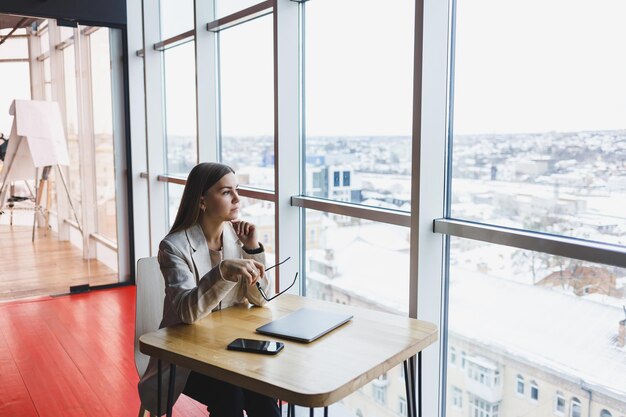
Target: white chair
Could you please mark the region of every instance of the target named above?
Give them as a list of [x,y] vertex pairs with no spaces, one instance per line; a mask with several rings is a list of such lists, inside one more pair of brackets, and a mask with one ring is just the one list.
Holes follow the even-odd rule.
[[[164,280],[160,271],[159,265],[156,257],[140,258],[137,263],[136,278],[136,309],[135,326],[134,353],[136,369],[140,377],[145,371],[148,365],[149,360],[149,356],[145,355],[139,351],[139,337],[143,334],[157,330],[161,321],[163,312],[163,303],[165,288]],[[140,406],[139,417],[143,417],[146,411],[143,406]]]

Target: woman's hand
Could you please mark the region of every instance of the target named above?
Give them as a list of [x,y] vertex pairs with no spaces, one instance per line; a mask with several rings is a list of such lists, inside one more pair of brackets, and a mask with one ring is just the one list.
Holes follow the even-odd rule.
[[248,285],[252,285],[258,281],[261,278],[265,277],[265,269],[263,264],[257,261],[250,259],[229,259],[221,262],[219,267],[223,278],[233,282],[238,282],[241,278]]
[[259,246],[256,228],[254,224],[238,219],[230,221],[239,239],[243,244],[245,249],[252,250],[259,248]]

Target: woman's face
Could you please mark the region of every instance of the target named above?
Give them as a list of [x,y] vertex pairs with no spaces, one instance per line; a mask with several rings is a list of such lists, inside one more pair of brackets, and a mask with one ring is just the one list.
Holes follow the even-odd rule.
[[201,199],[201,207],[205,207],[204,216],[215,220],[228,221],[236,219],[239,215],[240,199],[237,190],[237,181],[236,176],[232,173],[228,173],[222,177],[219,181],[207,190]]

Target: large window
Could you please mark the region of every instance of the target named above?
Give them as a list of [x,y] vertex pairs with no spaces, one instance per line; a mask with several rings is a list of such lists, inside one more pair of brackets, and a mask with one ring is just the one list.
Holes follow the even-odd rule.
[[160,16],[160,29],[161,39],[164,40],[180,34],[187,31],[194,29],[194,4],[193,0],[159,0]]
[[[452,237],[450,255],[449,314],[449,343],[471,343],[473,354],[501,363],[504,380],[512,379],[512,390],[498,390],[496,386],[491,390],[494,398],[504,398],[511,393],[528,398],[537,410],[543,409],[538,389],[544,380],[562,390],[566,390],[570,380],[592,381],[610,391],[621,391],[626,384],[624,363],[616,360],[610,352],[613,342],[610,335],[617,335],[623,313],[620,306],[624,303],[623,282],[626,276],[626,270],[501,246],[479,243],[464,239]],[[544,365],[522,375],[514,371],[523,361],[538,361]],[[502,413],[518,413],[515,401],[502,403]],[[532,270],[532,257],[545,257],[545,264]],[[470,380],[482,377],[473,370],[472,359],[468,359]],[[559,399],[554,409],[562,413],[563,399]]]
[[[78,117],[78,106],[75,51],[75,46],[71,45],[63,49],[65,92],[65,111],[66,123],[65,125],[70,165],[68,179],[70,196],[78,219],[82,222],[81,197],[81,174],[80,141]],[[64,33],[63,29],[69,28],[62,28],[61,33]],[[74,220],[73,214],[70,220]],[[68,36],[67,30],[64,35]]]
[[[618,329],[626,287],[622,258],[626,232],[626,218],[621,207],[626,205],[626,135],[622,116],[626,107],[626,59],[619,53],[626,29],[619,22],[623,6],[613,0],[595,3],[496,1],[424,2],[424,22],[413,1],[327,0],[261,2],[217,0],[211,4],[210,19],[219,19],[257,4],[253,15],[242,13],[197,29],[197,65],[211,70],[195,75],[192,48],[178,59],[188,71],[176,76],[167,58],[181,46],[165,50],[165,121],[167,128],[167,155],[191,164],[177,170],[168,159],[168,172],[184,174],[203,154],[233,166],[247,189],[250,196],[277,202],[259,204],[262,213],[272,207],[279,231],[274,248],[281,258],[300,256],[301,290],[307,296],[436,321],[442,331],[439,344],[423,354],[423,409],[473,416],[572,414],[572,396],[582,397],[566,381],[582,381],[614,395],[609,401],[623,402],[626,370],[612,354],[619,346]],[[389,381],[386,405],[382,406],[381,386],[363,388],[342,403],[351,415],[397,415],[400,370]],[[184,127],[195,129],[197,117],[210,117],[211,126],[201,125],[199,143],[191,137],[176,151],[170,127],[186,117]],[[599,249],[604,258],[565,246],[545,246],[550,233],[584,248],[591,240],[616,245]],[[539,242],[533,246],[502,238],[506,228],[529,233]],[[445,226],[456,222],[481,230],[479,238]],[[443,378],[447,383],[445,396],[436,389]],[[196,14],[206,12],[205,4],[196,0]],[[170,191],[170,205],[177,206],[179,196]]]
[[100,28],[89,36],[92,92],[94,149],[96,184],[97,220],[97,232],[113,241],[117,241],[116,193],[115,180],[115,156],[113,138],[111,69],[111,58],[108,28]]
[[219,32],[220,48],[220,101],[222,161],[234,168],[238,175],[240,184],[249,184],[254,187],[274,189],[274,133],[273,32],[273,17],[271,14]]
[[216,15],[215,18],[218,19],[239,11],[246,8],[253,6],[261,2],[260,0],[215,0],[215,11]]
[[626,11],[624,4],[610,0],[591,3],[559,1],[543,2],[536,0],[530,2],[485,0],[478,2],[457,1],[454,89],[454,139],[451,213],[453,217],[566,235],[607,242],[625,244],[626,218],[620,208],[626,203],[626,168],[622,163],[626,155],[626,133],[622,110],[626,107],[626,57],[614,52],[626,34],[626,27],[617,23],[620,15]]
[[[358,203],[370,206],[406,210],[410,210],[410,192],[413,50],[413,1],[395,1],[381,7],[380,2],[356,0],[345,1],[317,0],[306,5],[305,62],[305,112],[306,194],[315,197]],[[387,22],[383,30],[379,30],[381,22]]]
[[408,228],[383,224],[351,217],[331,215],[311,210],[306,210],[306,275],[307,279],[306,286],[307,296],[352,305],[357,305],[403,315],[408,315],[409,262],[408,255]]
[[167,172],[170,174],[186,176],[191,169],[197,162],[197,135],[195,87],[195,59],[194,42],[189,42],[163,51],[164,75],[165,126],[166,138]]
[[[618,245],[625,245],[626,217],[619,208],[626,199],[626,164],[626,132],[623,114],[626,104],[626,58],[615,52],[626,32],[615,16],[626,12],[623,4],[609,0],[594,2],[482,0],[478,2],[457,1],[453,32],[452,86],[448,216],[483,233],[491,226],[490,236],[472,237],[493,243],[461,238],[464,232],[453,232],[449,240],[448,313],[448,342],[469,346],[470,356],[480,355],[500,364],[504,389],[488,391],[490,403],[500,402],[501,415],[533,414],[537,415],[566,414],[566,399],[573,394],[569,381],[575,380],[615,394],[605,401],[624,403],[626,382],[624,364],[609,353],[614,347],[626,291],[626,269],[582,260],[588,253],[543,244],[554,234],[564,241],[583,246],[590,244],[577,238]],[[504,236],[511,228],[530,233],[538,239],[532,250],[518,249],[524,244]],[[582,415],[580,400],[569,399],[569,417]],[[557,391],[552,411],[543,404],[548,387]],[[620,265],[608,255],[602,259]]]

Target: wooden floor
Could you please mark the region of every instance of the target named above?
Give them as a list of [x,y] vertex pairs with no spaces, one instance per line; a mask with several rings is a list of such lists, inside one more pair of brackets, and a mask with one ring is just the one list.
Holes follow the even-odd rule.
[[[13,301],[0,304],[0,417],[84,417],[89,416],[110,417],[138,416],[139,404],[137,385],[138,377],[135,369],[133,352],[134,334],[135,286],[57,297],[43,297],[36,300]],[[174,415],[181,417],[207,416],[207,412],[202,405],[182,395],[175,405]]]
[[67,241],[62,242],[57,239],[56,234],[49,230],[44,236],[44,229],[38,228],[34,242],[31,240],[32,226],[0,225],[0,302],[5,300],[44,295],[68,293],[70,286],[85,284],[98,285],[116,283],[118,279],[115,272],[99,261],[82,259],[82,252]]

